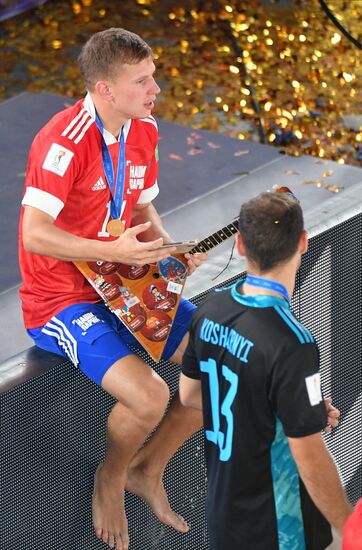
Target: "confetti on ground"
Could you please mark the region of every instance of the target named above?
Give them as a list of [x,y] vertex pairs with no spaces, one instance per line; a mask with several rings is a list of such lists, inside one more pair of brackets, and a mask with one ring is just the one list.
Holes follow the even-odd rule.
[[191,135],[192,138],[196,140],[198,140],[203,139],[203,135],[195,132],[192,132]]
[[[113,26],[125,27],[141,35],[153,48],[157,70],[155,75],[162,88],[154,111],[155,116],[193,128],[190,137],[195,140],[204,137],[196,131],[202,129],[235,137],[259,142],[263,133],[265,143],[278,146],[287,154],[298,156],[305,154],[324,159],[361,166],[362,60],[358,49],[325,15],[318,0],[297,0],[288,2],[264,1],[243,2],[232,0],[209,3],[192,0],[56,0],[37,7],[0,23],[1,62],[0,67],[0,101],[25,91],[54,93],[73,98],[83,97],[85,91],[75,62],[83,43],[95,32]],[[356,38],[361,36],[362,0],[328,0],[328,5],[341,25]]]
[[234,152],[234,156],[237,157],[242,156],[248,154],[249,154],[249,150],[241,150]]
[[344,189],[344,186],[340,186],[329,184],[325,186],[326,189],[334,193],[337,193]]
[[284,172],[285,174],[290,175],[300,175],[300,172],[292,169],[285,169]]
[[187,152],[188,155],[193,156],[199,155],[204,153],[204,150],[198,147],[196,147],[189,149]]
[[322,179],[312,179],[308,180],[304,180],[300,183],[303,185],[315,185],[318,187],[322,187],[324,182],[324,180]]
[[168,155],[168,159],[169,158],[173,160],[183,161],[184,159],[184,157],[183,156],[171,153]]
[[210,147],[212,149],[219,149],[221,146],[220,145],[210,141],[207,142],[208,147]]

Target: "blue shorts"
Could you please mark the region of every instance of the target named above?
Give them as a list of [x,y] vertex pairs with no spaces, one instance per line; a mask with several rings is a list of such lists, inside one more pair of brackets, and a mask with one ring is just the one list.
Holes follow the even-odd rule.
[[[45,326],[27,331],[37,346],[45,350],[62,355],[71,361],[74,365],[79,367],[88,377],[100,385],[105,372],[118,360],[127,355],[136,353],[128,346],[138,349],[142,349],[141,345],[133,335],[123,324],[116,315],[111,312],[103,302],[93,304],[89,303],[80,303],[69,306],[57,314]],[[162,357],[167,360],[172,356],[177,349],[188,329],[192,314],[197,307],[182,297]]]

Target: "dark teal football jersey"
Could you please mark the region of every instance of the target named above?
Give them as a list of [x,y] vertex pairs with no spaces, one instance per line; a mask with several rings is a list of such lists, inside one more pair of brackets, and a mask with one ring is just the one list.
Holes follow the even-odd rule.
[[332,541],[330,526],[311,500],[300,478],[288,444],[287,437],[304,437],[321,431],[327,422],[327,414],[320,387],[319,362],[319,351],[312,335],[295,317],[285,299],[264,295],[246,296],[242,294],[242,285],[239,281],[233,286],[213,291],[193,316],[190,328],[190,340],[183,359],[182,371],[187,376],[201,380],[204,416],[205,447],[208,477],[207,512],[210,550],[324,550]]

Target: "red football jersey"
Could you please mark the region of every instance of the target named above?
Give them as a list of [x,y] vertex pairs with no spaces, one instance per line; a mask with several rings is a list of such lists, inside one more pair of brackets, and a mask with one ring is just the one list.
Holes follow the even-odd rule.
[[[107,231],[107,224],[110,218],[111,193],[107,183],[102,161],[101,134],[95,122],[95,108],[88,94],[85,99],[54,116],[35,138],[30,151],[22,203],[42,210],[53,217],[57,226],[70,233],[87,238],[103,240],[114,240]],[[99,301],[99,296],[73,263],[25,252],[22,241],[22,208],[19,230],[19,259],[23,282],[20,292],[26,329],[44,325],[57,312],[74,303]],[[144,119],[128,120],[123,129],[125,141],[125,172],[121,219],[125,222],[126,228],[130,226],[132,210],[135,204],[151,202],[158,194],[157,176],[158,170],[158,157],[157,150],[158,136],[157,125],[153,116]],[[112,134],[104,129],[103,136],[112,157],[114,173],[116,175],[120,143]]]

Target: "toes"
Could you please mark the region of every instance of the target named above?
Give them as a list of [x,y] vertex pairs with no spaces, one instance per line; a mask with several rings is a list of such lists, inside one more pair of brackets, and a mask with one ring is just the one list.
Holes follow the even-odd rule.
[[100,528],[96,528],[95,531],[96,537],[99,539],[103,538],[102,537],[102,529]]
[[122,536],[122,534],[115,538],[116,550],[128,550],[129,546],[129,537],[127,533]]
[[190,529],[190,527],[186,520],[181,516],[179,514],[175,514],[178,519],[178,526],[179,526],[178,530],[184,533],[188,532]]
[[115,539],[113,535],[109,535],[108,538],[108,544],[109,548],[113,549],[115,545]]
[[101,537],[103,542],[106,544],[108,544],[108,532],[106,531],[102,531],[102,537]]
[[166,525],[170,526],[176,530],[182,533],[187,533],[190,529],[190,528],[188,524],[181,515],[175,513],[171,511],[170,513],[167,513],[159,516],[160,521]]
[[173,513],[171,517],[170,525],[176,530],[180,532],[184,533],[188,532],[190,528],[188,524],[184,518],[180,515],[175,513]]

